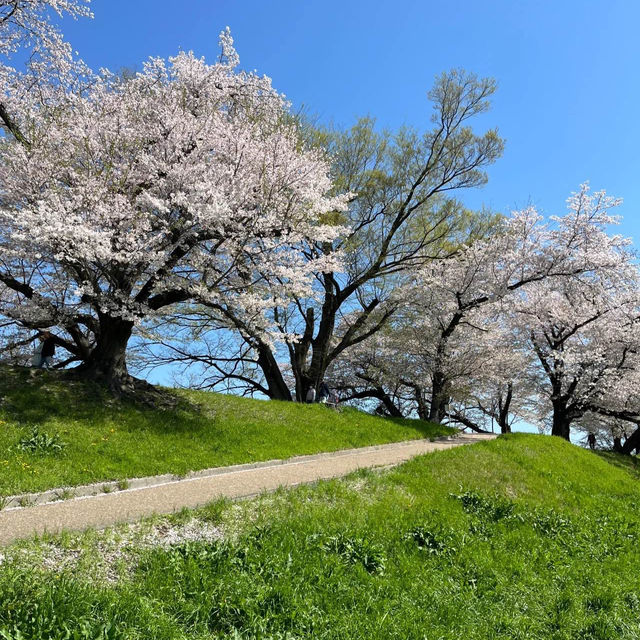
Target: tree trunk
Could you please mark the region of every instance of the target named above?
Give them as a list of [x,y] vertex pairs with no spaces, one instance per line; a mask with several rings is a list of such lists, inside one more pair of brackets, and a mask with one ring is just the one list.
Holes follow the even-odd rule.
[[570,442],[570,430],[571,420],[568,414],[565,398],[562,398],[557,400],[552,400],[553,406],[552,435],[561,437]]
[[391,417],[402,418],[403,416],[402,412],[398,408],[393,401],[390,396],[381,389],[378,390],[379,393],[377,397],[378,397],[385,408],[387,412]]
[[263,372],[269,393],[269,399],[292,401],[291,393],[285,382],[277,362],[270,348],[266,345],[260,345],[258,349],[258,364]]
[[499,424],[501,431],[502,434],[507,434],[512,432],[510,424],[509,424],[505,422],[504,424],[500,423]]
[[331,278],[325,274],[325,300],[322,307],[321,316],[316,336],[311,339],[311,331],[309,345],[311,349],[311,360],[307,368],[303,362],[299,370],[300,381],[296,380],[296,388],[300,390],[300,400],[304,401],[309,388],[315,388],[317,393],[325,375],[330,363],[328,359],[331,340],[334,333],[336,318],[337,304]]
[[444,373],[436,370],[432,377],[432,387],[431,400],[428,419],[433,422],[440,423],[444,418],[446,414],[446,406],[448,402],[448,396],[446,393],[446,379]]
[[96,344],[86,361],[79,367],[74,370],[86,378],[106,383],[114,392],[119,393],[123,390],[124,386],[132,380],[128,372],[126,361],[126,350],[133,328],[134,322],[99,314],[99,331],[96,336]]
[[462,312],[458,311],[453,317],[442,333],[439,340],[434,361],[434,367],[432,377],[432,390],[429,416],[429,420],[433,422],[440,423],[445,418],[449,397],[447,391],[448,381],[444,370],[447,354],[447,344],[449,339],[458,325],[462,317]]
[[637,454],[640,447],[640,428],[638,428],[626,439],[625,444],[621,446],[619,437],[618,440],[618,449],[616,449],[614,439],[614,450],[618,451],[625,454],[630,455],[635,448]]
[[423,395],[423,389],[419,385],[415,385],[414,390],[417,406],[417,410],[419,419],[427,421],[429,418],[429,409]]
[[511,433],[511,427],[509,423],[509,410],[513,395],[513,387],[512,383],[508,383],[506,395],[504,399],[500,398],[499,401],[499,409],[498,422],[502,434]]

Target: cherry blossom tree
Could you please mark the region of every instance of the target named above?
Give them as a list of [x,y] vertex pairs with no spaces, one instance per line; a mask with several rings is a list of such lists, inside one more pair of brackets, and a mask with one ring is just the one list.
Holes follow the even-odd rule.
[[[445,380],[443,392],[447,399],[442,408],[442,421],[457,424],[478,432],[487,432],[497,425],[502,433],[509,433],[515,420],[526,419],[532,399],[531,385],[527,375],[527,353],[515,344],[513,333],[505,323],[501,305],[495,303],[484,306],[470,314],[450,335],[441,362],[441,374]],[[379,403],[379,412],[392,416],[416,416],[425,420],[430,420],[434,361],[441,338],[441,330],[438,325],[425,322],[424,313],[415,313],[415,307],[409,316],[399,311],[387,327],[340,358],[329,371],[331,384],[342,391],[344,400],[370,403],[372,399]]]
[[496,427],[502,433],[510,433],[514,424],[520,421],[528,422],[532,409],[536,404],[535,387],[529,372],[532,356],[522,347],[505,319],[504,304],[485,306],[479,316],[481,322],[474,322],[475,331],[469,337],[473,347],[473,366],[468,368],[467,374],[455,384],[445,415],[449,420],[476,431],[494,431]]
[[60,32],[55,28],[50,19],[51,12],[55,12],[60,16],[67,14],[73,17],[90,17],[91,13],[88,6],[90,0],[0,0],[0,54],[5,55],[13,53],[22,47],[28,47],[37,52],[51,51],[57,48],[61,40]]
[[568,262],[576,267],[574,273],[560,279],[548,279],[534,282],[524,289],[512,308],[515,330],[522,341],[527,340],[537,363],[536,375],[540,402],[539,422],[543,426],[549,426],[552,434],[569,439],[571,426],[591,411],[599,412],[624,411],[633,390],[629,383],[635,380],[636,354],[640,346],[638,326],[638,272],[629,249],[630,241],[618,235],[608,235],[607,227],[619,221],[608,212],[619,203],[601,192],[592,195],[584,187],[569,199],[569,214],[563,218],[556,218],[557,228],[553,233],[558,237],[549,250],[558,252],[558,247],[572,245],[575,238],[580,238],[579,246],[567,254]]
[[[119,78],[105,71],[97,74],[83,92],[54,84],[45,99],[32,99],[28,93],[16,91],[12,98],[14,126],[0,142],[0,279],[9,295],[3,295],[0,312],[28,327],[59,327],[64,333],[57,339],[81,364],[85,374],[108,380],[117,389],[127,380],[126,349],[134,325],[176,303],[191,300],[232,305],[239,315],[261,315],[268,290],[270,299],[309,293],[312,273],[337,267],[335,252],[308,261],[298,250],[311,239],[332,244],[342,228],[325,220],[327,212],[344,210],[347,198],[330,193],[332,186],[324,156],[301,146],[285,100],[272,88],[270,79],[237,70],[238,60],[228,30],[221,35],[222,58],[212,66],[186,52],[166,61],[152,58],[134,78]],[[263,321],[264,339],[268,340],[268,325]]]
[[[637,311],[633,308],[637,303],[624,296],[616,295],[611,291],[595,291],[593,286],[587,287],[582,283],[568,282],[562,287],[537,286],[535,292],[528,292],[526,306],[522,311],[528,316],[523,321],[529,334],[531,347],[538,360],[540,411],[539,417],[541,424],[550,426],[552,434],[569,439],[571,426],[581,420],[591,411],[601,414],[614,410],[617,405],[623,412],[627,407],[627,395],[632,391],[626,383],[636,378],[631,372],[636,365],[633,356],[640,345],[640,334],[635,326]],[[622,404],[614,401],[612,390],[624,397]]]
[[[88,6],[89,0],[0,0],[0,125],[14,137],[24,144],[28,143],[16,120],[19,107],[16,103],[23,102],[29,96],[34,100],[45,100],[55,85],[75,83],[89,71],[81,61],[74,58],[71,47],[63,38],[61,33],[51,21],[51,16],[92,17]],[[25,52],[27,57],[24,70],[18,71],[10,64],[12,56],[19,51]]]
[[[449,258],[433,261],[396,292],[401,306],[388,330],[372,348],[363,347],[353,377],[368,380],[373,389],[394,389],[387,397],[401,398],[396,385],[413,390],[417,415],[432,420],[454,419],[469,427],[479,427],[476,417],[482,414],[497,421],[502,431],[507,431],[514,414],[527,412],[534,395],[545,394],[552,401],[554,426],[551,432],[567,437],[570,423],[595,406],[614,408],[611,380],[621,381],[619,374],[629,366],[631,354],[636,353],[635,306],[637,302],[637,275],[625,238],[607,234],[606,227],[616,221],[607,211],[618,203],[603,193],[590,194],[586,185],[569,200],[569,213],[546,222],[533,209],[517,212],[495,227],[490,237],[466,245]],[[576,341],[574,356],[581,369],[569,368],[569,340]],[[628,401],[629,385],[618,395]],[[561,393],[554,386],[566,384],[569,388]],[[578,372],[584,376],[582,387],[577,382]],[[571,404],[574,394],[580,411]],[[549,402],[539,402],[546,413]],[[534,351],[526,352],[533,340]]]

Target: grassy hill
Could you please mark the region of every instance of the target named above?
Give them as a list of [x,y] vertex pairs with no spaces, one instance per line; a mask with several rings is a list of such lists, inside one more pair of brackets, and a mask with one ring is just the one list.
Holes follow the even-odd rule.
[[[201,510],[105,532],[70,535],[24,544],[7,551],[0,575],[0,638],[210,638],[499,640],[637,640],[640,636],[640,484],[635,464],[615,456],[603,457],[551,437],[515,434],[497,440],[423,456],[387,472],[361,471],[347,478],[289,490],[234,504],[221,502]],[[147,544],[150,533],[182,530],[202,531],[205,539],[155,546]]]
[[190,470],[404,440],[435,437],[452,433],[452,429],[416,420],[384,419],[346,408],[338,412],[324,406],[262,401],[198,391],[173,391],[178,403],[174,409],[156,409],[117,402],[99,387],[63,379],[58,373],[0,366],[0,496],[80,484],[166,473],[183,474]]

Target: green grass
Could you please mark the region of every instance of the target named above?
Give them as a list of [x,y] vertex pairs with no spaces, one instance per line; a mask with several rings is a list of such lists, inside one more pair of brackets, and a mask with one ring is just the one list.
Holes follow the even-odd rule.
[[[386,472],[361,471],[345,479],[289,490],[238,503],[220,502],[194,513],[198,519],[217,523],[226,534],[222,540],[183,543],[165,548],[139,549],[117,566],[109,584],[97,568],[106,544],[125,534],[125,530],[54,537],[46,543],[28,542],[9,550],[0,577],[0,638],[202,639],[207,638],[499,640],[637,640],[640,636],[640,582],[638,541],[640,533],[640,486],[634,471],[553,437],[514,434],[491,442],[430,454]],[[39,570],[35,557],[49,558],[53,549],[66,548],[79,562],[63,570]],[[194,517],[186,511],[167,520],[174,523]]]
[[93,385],[63,380],[56,373],[0,366],[0,496],[66,486],[166,473],[183,474],[191,470],[412,439],[446,435],[454,430],[420,421],[384,419],[350,409],[337,412],[320,405],[304,405],[273,401],[269,402],[204,392],[174,391],[180,403],[175,409],[158,410],[115,401],[102,389]]

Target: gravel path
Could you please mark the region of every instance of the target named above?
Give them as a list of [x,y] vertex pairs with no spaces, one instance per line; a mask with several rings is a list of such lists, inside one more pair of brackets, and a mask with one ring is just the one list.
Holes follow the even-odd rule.
[[[177,479],[172,476],[161,476],[131,480],[128,489],[96,495],[84,488],[86,494],[67,500],[24,507],[12,507],[0,511],[0,545],[5,545],[19,539],[46,532],[55,533],[65,530],[82,530],[88,528],[102,528],[121,522],[135,521],[145,516],[175,512],[185,507],[198,507],[221,497],[236,498],[248,497],[283,486],[292,486],[345,475],[360,468],[396,465],[420,454],[441,450],[494,438],[494,435],[462,434],[457,436],[434,441],[418,440],[297,457],[290,459],[206,470],[194,473],[185,478]],[[42,502],[50,495],[61,494],[61,489],[33,497],[31,502]]]

